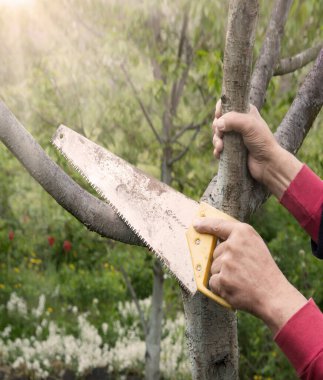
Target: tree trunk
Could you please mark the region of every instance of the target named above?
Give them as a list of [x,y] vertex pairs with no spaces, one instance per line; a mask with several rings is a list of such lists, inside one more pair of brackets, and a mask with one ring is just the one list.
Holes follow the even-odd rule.
[[[159,380],[160,376],[160,348],[162,329],[162,324],[163,312],[162,308],[163,304],[163,290],[164,276],[162,267],[159,261],[155,259],[153,273],[154,273],[153,282],[153,290],[148,334],[146,338],[145,378],[147,380]],[[163,147],[161,170],[161,180],[166,184],[171,185],[172,177],[172,167],[170,164],[172,157],[172,151],[171,146],[167,144],[170,139],[170,134],[172,126],[170,115],[170,113],[166,111],[163,118],[163,141],[166,143]]]
[[[184,306],[187,323],[187,331],[192,367],[193,379],[199,380],[224,379],[231,380],[238,379],[238,357],[237,324],[235,314],[216,304],[199,293],[192,299],[184,295]],[[222,94],[223,113],[233,110],[244,112],[248,111],[252,57],[252,53],[258,13],[258,2],[254,0],[232,0],[230,4],[224,61],[223,95]],[[225,148],[221,156],[218,173],[218,179],[211,195],[207,200],[214,206],[241,220],[245,220],[249,212],[249,198],[252,187],[252,182],[247,170],[247,153],[240,136],[230,132],[224,139]]]
[[163,314],[162,310],[163,302],[163,287],[164,277],[162,267],[158,260],[155,259],[153,271],[154,275],[153,280],[153,287],[151,309],[148,334],[146,338],[145,375],[145,380],[158,380],[160,377],[160,348],[162,329],[162,322]]

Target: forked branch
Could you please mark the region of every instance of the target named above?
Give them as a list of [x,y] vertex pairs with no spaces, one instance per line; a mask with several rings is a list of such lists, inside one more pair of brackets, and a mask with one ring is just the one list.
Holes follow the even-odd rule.
[[[277,130],[275,135],[280,145],[292,153],[296,154],[321,109],[323,105],[323,48],[321,50],[314,65],[307,75],[298,92],[292,104]],[[270,194],[268,190],[263,186],[259,184],[255,184],[251,198],[251,202],[250,209],[256,210],[264,203]]]
[[0,101],[0,140],[22,164],[30,174],[60,205],[74,216],[90,230],[98,233],[103,236],[129,244],[140,245],[144,245],[138,238],[116,214],[110,206],[92,195],[86,191],[69,177],[56,163],[51,160],[40,146],[14,116],[4,103]]

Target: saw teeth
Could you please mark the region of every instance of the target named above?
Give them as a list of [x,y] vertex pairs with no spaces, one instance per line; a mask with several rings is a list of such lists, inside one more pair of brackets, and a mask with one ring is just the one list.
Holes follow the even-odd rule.
[[131,230],[144,244],[148,249],[150,251],[154,252],[154,253],[162,264],[163,268],[167,270],[167,271],[179,284],[189,295],[192,295],[188,287],[170,270],[165,261],[162,255],[159,254],[141,235],[127,220],[119,211],[109,200],[101,191],[96,185],[91,182],[78,166],[71,161],[60,147],[56,145],[53,139],[51,141],[52,144],[60,153],[71,166],[84,178],[99,195],[114,211]]

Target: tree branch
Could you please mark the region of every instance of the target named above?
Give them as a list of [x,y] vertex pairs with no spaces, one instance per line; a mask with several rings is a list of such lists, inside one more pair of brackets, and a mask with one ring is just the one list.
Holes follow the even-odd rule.
[[161,47],[160,23],[161,15],[159,9],[155,9],[150,12],[150,16],[147,25],[152,29],[153,42],[150,46],[150,52],[153,54],[150,54],[150,59],[153,70],[153,75],[156,80],[161,80],[165,85],[167,81],[165,76],[163,73],[160,65],[156,58],[160,54],[162,54]]
[[145,337],[147,336],[148,332],[148,327],[143,311],[141,307],[137,296],[135,290],[132,285],[129,277],[122,265],[118,265],[118,268],[123,277],[127,287],[135,304],[137,310],[139,315],[140,321]]
[[[321,109],[323,104],[323,49],[321,49],[315,63],[310,71],[307,75],[296,96],[292,104],[277,130],[275,134],[276,138],[280,145],[292,153],[296,154],[303,142],[314,121]],[[260,184],[256,182],[250,200],[250,209],[255,210],[259,208],[267,199],[270,195],[269,190]]]
[[189,150],[193,141],[194,141],[197,135],[200,131],[200,127],[198,127],[195,131],[193,135],[192,135],[190,140],[188,144],[185,148],[185,149],[181,151],[178,155],[171,159],[168,163],[168,165],[172,165],[176,162],[180,160]]
[[180,66],[185,46],[186,48],[186,66],[182,73],[180,80],[175,79],[172,86],[171,95],[171,103],[170,110],[172,115],[175,115],[179,102],[181,96],[188,76],[192,59],[192,53],[187,42],[187,36],[186,38],[188,23],[189,5],[188,2],[184,12],[183,20],[179,42],[176,67],[175,70],[175,75],[177,75],[177,72]]
[[296,96],[292,104],[277,130],[275,134],[276,138],[280,144],[282,146],[293,154],[296,154],[319,112],[323,104],[323,48],[321,50],[312,69],[307,75]]
[[178,139],[186,132],[191,130],[195,130],[200,128],[205,122],[206,121],[204,121],[197,124],[192,124],[192,123],[188,125],[181,128],[172,138],[170,142],[172,143],[177,142]]
[[181,31],[178,48],[177,61],[177,69],[181,61],[182,53],[183,55],[184,46],[186,38],[187,29],[188,25],[188,20],[189,4],[187,4],[187,5],[184,12],[182,26]]
[[281,41],[283,34],[285,25],[291,4],[293,0],[276,0],[271,16],[259,57],[256,63],[252,77],[250,97],[250,103],[254,104],[259,110],[261,109],[265,100],[266,91],[270,80],[272,78],[276,64],[280,54]]
[[143,103],[140,98],[139,94],[134,85],[129,75],[124,66],[125,65],[120,66],[125,76],[127,81],[130,86],[139,105],[141,109],[148,124],[160,145],[163,145],[163,142],[157,131],[154,126],[152,121]]
[[65,209],[75,217],[90,230],[98,233],[103,236],[129,244],[140,245],[144,245],[139,239],[123,221],[118,217],[110,206],[92,195],[86,191],[75,182],[55,163],[50,159],[40,146],[18,121],[4,103],[0,101],[0,140],[22,164],[36,181]]
[[280,75],[284,75],[295,71],[303,67],[314,60],[318,55],[323,46],[323,43],[320,44],[305,50],[291,57],[282,59],[280,61],[276,67],[274,74],[276,76]]

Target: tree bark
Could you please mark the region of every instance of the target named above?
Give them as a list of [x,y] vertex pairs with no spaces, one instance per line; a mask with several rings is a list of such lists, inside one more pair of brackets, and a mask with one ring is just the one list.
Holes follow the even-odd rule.
[[274,6],[259,57],[258,57],[252,77],[250,99],[250,103],[255,105],[260,110],[262,107],[265,100],[266,91],[270,80],[272,77],[275,67],[280,56],[281,41],[283,34],[285,25],[291,4],[293,0],[276,0]]
[[[163,293],[164,275],[161,263],[157,260],[155,260],[153,270],[153,287],[151,309],[148,334],[146,340],[145,376],[145,380],[159,380],[160,376],[160,357],[161,347],[160,347],[162,331],[163,308]],[[164,141],[162,153],[161,174],[161,180],[166,184],[171,185],[172,179],[172,166],[170,163],[172,159],[172,149],[170,144],[172,125],[171,113],[166,99],[165,104],[165,110],[163,116],[163,131],[162,140]]]
[[[187,333],[192,367],[193,379],[200,380],[223,379],[231,380],[238,379],[238,357],[237,324],[235,313],[225,309],[199,294],[191,298],[183,293],[183,299],[187,325]],[[231,0],[229,9],[228,26],[224,59],[224,72],[222,101],[224,112],[233,110],[244,112],[248,111],[252,55],[258,12],[258,2],[254,0]],[[219,208],[241,220],[245,220],[248,213],[248,207],[245,207],[244,202],[249,203],[248,197],[252,184],[247,169],[247,153],[240,137],[234,134],[225,136],[225,148],[221,157],[217,180],[208,201]]]
[[306,77],[297,94],[292,104],[275,134],[276,138],[282,147],[294,154],[296,154],[314,121],[320,110],[323,104],[323,47],[317,57],[317,58],[313,67]]
[[155,258],[154,262],[153,273],[153,289],[148,334],[146,338],[145,371],[145,380],[158,380],[160,377],[160,357],[162,328],[163,310],[163,290],[164,276],[162,267],[159,261]]
[[[275,136],[279,144],[288,151],[295,155],[301,146],[306,136],[313,124],[323,105],[323,50],[322,48],[312,68],[303,81],[294,100],[275,133]],[[253,189],[250,199],[250,210],[256,210],[267,200],[270,195],[269,190],[260,183],[256,183]]]
[[107,203],[100,200],[86,191],[75,182],[54,162],[49,157],[31,135],[20,123],[2,101],[0,101],[0,140],[22,164],[33,178],[65,209],[74,216],[90,230],[98,233],[103,236],[129,244],[143,245],[140,240],[122,220]]
[[316,59],[319,53],[323,46],[323,42],[317,45],[309,48],[291,57],[285,58],[280,60],[276,67],[273,75],[277,76],[280,75],[284,75],[295,71],[303,67]]

